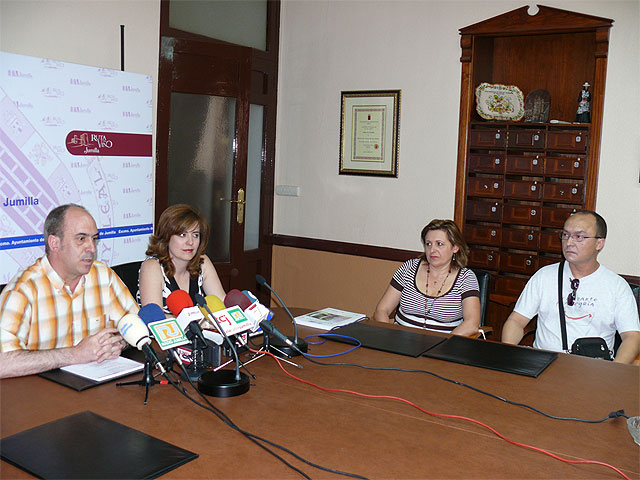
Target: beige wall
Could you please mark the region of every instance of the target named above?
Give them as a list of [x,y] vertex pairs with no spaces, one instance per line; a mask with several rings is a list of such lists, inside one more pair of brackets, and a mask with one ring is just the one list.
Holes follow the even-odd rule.
[[[519,0],[489,1],[324,1],[282,1],[276,171],[276,184],[300,185],[300,197],[275,197],[274,233],[416,250],[420,250],[419,231],[432,218],[453,217],[460,86],[460,53],[458,29],[527,4]],[[610,234],[601,261],[617,272],[640,275],[640,138],[637,118],[640,107],[638,83],[640,59],[640,1],[544,1],[546,5],[614,19],[610,40],[597,209],[609,222]],[[341,90],[402,89],[400,133],[399,178],[338,176],[340,94]]]

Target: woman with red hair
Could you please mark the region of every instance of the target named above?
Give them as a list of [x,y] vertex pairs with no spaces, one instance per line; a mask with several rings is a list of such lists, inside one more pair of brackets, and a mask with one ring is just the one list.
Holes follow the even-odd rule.
[[209,226],[206,220],[193,208],[188,205],[178,204],[169,207],[163,212],[156,226],[155,234],[151,235],[146,253],[148,257],[141,265],[139,276],[138,302],[142,305],[152,303],[161,305],[167,314],[166,299],[174,290],[181,289],[187,291],[194,301],[196,293],[203,295],[214,295],[221,299],[225,298],[225,292],[217,273],[210,259],[205,253],[209,235]]

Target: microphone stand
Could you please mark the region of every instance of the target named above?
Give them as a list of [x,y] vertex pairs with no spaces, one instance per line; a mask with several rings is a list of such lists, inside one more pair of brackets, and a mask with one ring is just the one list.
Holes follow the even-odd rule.
[[[283,353],[291,358],[291,357],[301,355],[301,352],[307,353],[308,349],[308,344],[305,340],[298,337],[298,325],[285,303],[275,290],[270,286],[260,274],[256,275],[256,280],[259,285],[264,285],[267,289],[274,294],[291,319],[294,327],[294,337],[289,336],[287,337],[298,349],[294,348],[276,337],[268,339],[266,334],[265,336],[265,346],[271,351],[275,350],[280,353]],[[267,345],[269,341],[271,345]]]
[[190,365],[186,366],[184,370],[179,374],[182,376],[187,375],[192,382],[198,381],[201,376],[208,370],[203,358],[204,354],[202,349],[207,348],[206,342],[203,346],[202,342],[197,335],[195,335],[189,331],[187,334],[187,338],[193,343],[192,360]]
[[145,386],[145,392],[144,405],[148,404],[149,387],[158,384],[162,383],[154,378],[153,372],[153,368],[152,361],[145,354],[145,360],[142,378],[138,381],[120,382],[116,382],[116,387],[125,386],[136,385]]
[[198,380],[198,390],[207,395],[217,397],[231,397],[241,395],[247,392],[250,387],[250,379],[248,375],[240,371],[240,363],[237,352],[235,347],[209,308],[203,296],[197,293],[196,298],[197,303],[207,311],[209,320],[212,320],[227,343],[233,354],[236,362],[236,366],[234,370],[226,370],[210,371],[202,374]]

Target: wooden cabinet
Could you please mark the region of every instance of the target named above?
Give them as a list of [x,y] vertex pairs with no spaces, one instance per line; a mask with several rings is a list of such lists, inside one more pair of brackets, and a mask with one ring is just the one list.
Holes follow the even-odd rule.
[[[530,15],[526,6],[461,29],[461,88],[455,218],[471,248],[470,265],[492,271],[495,279],[492,293],[517,298],[528,278],[540,267],[562,259],[558,232],[570,214],[580,209],[595,209],[609,33],[613,20],[539,5],[537,14]],[[549,121],[545,123],[482,120],[476,110],[475,88],[482,82],[518,86],[525,96],[536,89],[545,89],[550,93]],[[574,123],[579,94],[585,81],[591,85],[591,123]]]

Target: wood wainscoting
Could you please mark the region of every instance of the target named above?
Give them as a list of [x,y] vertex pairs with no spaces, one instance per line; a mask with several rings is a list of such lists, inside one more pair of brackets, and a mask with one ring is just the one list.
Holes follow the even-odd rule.
[[274,245],[272,260],[272,286],[290,307],[304,307],[316,310],[327,307],[331,307],[364,314],[372,316],[377,304],[388,285],[393,274],[403,261],[379,259],[371,257],[289,246]]

